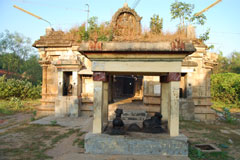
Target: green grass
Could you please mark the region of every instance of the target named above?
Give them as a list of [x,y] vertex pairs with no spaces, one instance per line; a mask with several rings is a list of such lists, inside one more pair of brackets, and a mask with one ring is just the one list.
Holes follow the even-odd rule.
[[223,102],[219,101],[212,101],[213,105],[211,107],[214,109],[218,109],[227,108],[231,109],[232,108],[240,108],[239,104],[227,104]]
[[190,145],[189,148],[189,158],[192,160],[234,160],[234,158],[233,158],[230,156],[229,156],[227,152],[221,151],[223,152],[219,152],[205,153],[203,152],[198,149],[197,149],[193,146]]
[[69,129],[68,132],[67,132],[63,134],[59,135],[52,139],[52,145],[54,145],[61,140],[68,137],[73,134],[79,132],[79,129]]
[[45,154],[45,151],[49,148],[49,144],[45,142],[51,140],[54,136],[58,135],[57,127],[56,129],[52,129],[50,130],[46,128],[49,126],[35,125],[24,125],[14,129],[8,131],[3,134],[0,135],[0,144],[2,144],[1,148],[0,149],[0,154],[2,158],[11,159],[34,159],[39,160],[52,158]]
[[22,101],[17,98],[12,98],[14,99],[6,100],[0,100],[0,115],[10,115],[20,112],[25,112],[34,111],[34,106],[41,104],[39,100],[26,100]]

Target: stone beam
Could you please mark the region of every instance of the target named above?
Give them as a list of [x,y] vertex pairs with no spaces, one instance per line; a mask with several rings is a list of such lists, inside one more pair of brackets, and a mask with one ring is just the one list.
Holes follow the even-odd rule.
[[163,83],[167,83],[173,81],[180,81],[181,79],[181,73],[175,72],[171,72],[173,73],[170,73],[166,76],[161,76],[160,82]]
[[108,81],[108,78],[105,72],[94,72],[93,75],[93,80],[96,81],[101,81],[105,82]]
[[115,72],[113,73],[120,72],[129,72],[148,73],[158,73],[163,72],[161,73],[172,72],[181,72],[181,61],[169,62],[160,61],[156,62],[152,61],[144,61],[140,62],[132,61],[93,61],[92,66],[92,71],[97,72]]

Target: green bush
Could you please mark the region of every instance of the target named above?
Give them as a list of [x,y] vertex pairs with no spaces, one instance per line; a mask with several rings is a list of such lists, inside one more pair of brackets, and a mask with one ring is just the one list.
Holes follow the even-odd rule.
[[32,83],[25,80],[11,79],[7,79],[5,78],[7,77],[4,76],[0,77],[0,99],[9,99],[12,97],[16,97],[22,99],[36,99],[41,97],[41,87],[40,85],[34,86]]
[[[220,73],[218,74],[213,74],[211,77],[211,94],[213,98],[214,101],[217,101],[222,102],[226,104],[228,104],[232,106],[236,106],[240,108],[240,74],[230,73]],[[235,105],[232,105],[233,104]]]

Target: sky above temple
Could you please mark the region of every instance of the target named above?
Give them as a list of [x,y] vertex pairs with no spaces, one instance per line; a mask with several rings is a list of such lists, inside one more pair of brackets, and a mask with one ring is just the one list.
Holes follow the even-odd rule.
[[[52,26],[55,30],[61,29],[65,31],[72,27],[80,25],[86,21],[87,17],[87,3],[90,7],[90,17],[94,16],[98,16],[98,23],[110,21],[114,13],[120,8],[121,8],[126,0],[0,0],[0,33],[7,29],[11,32],[18,32],[27,37],[29,37],[34,41],[39,39],[39,37],[45,34],[45,28],[49,27],[49,24],[43,21],[37,19],[29,15],[14,8],[13,5],[16,5],[41,17],[51,22]],[[222,51],[225,56],[229,56],[234,51],[240,52],[240,8],[239,10],[240,0],[224,0],[206,12],[207,20],[206,24],[203,26],[196,26],[197,36],[203,33],[210,27],[210,39],[205,43],[209,45],[213,44],[215,47],[213,51],[217,52]],[[177,28],[178,20],[171,20],[170,5],[176,0],[141,0],[135,9],[139,16],[143,17],[142,21],[142,28],[145,29],[149,28],[150,17],[156,14],[163,18],[163,30],[167,32],[174,32]],[[215,2],[215,0],[182,0],[182,2],[190,3],[195,5],[195,12],[198,12]],[[129,7],[132,7],[136,0],[127,0]]]

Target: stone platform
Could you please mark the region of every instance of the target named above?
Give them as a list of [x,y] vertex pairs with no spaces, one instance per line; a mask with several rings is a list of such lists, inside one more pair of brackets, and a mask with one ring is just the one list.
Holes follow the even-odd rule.
[[188,148],[187,137],[182,134],[176,137],[171,137],[167,134],[153,134],[136,132],[132,132],[127,135],[122,136],[114,136],[106,134],[98,134],[88,133],[85,137],[85,147],[86,153],[97,154],[121,155],[154,155],[175,156],[181,156],[188,157]]

